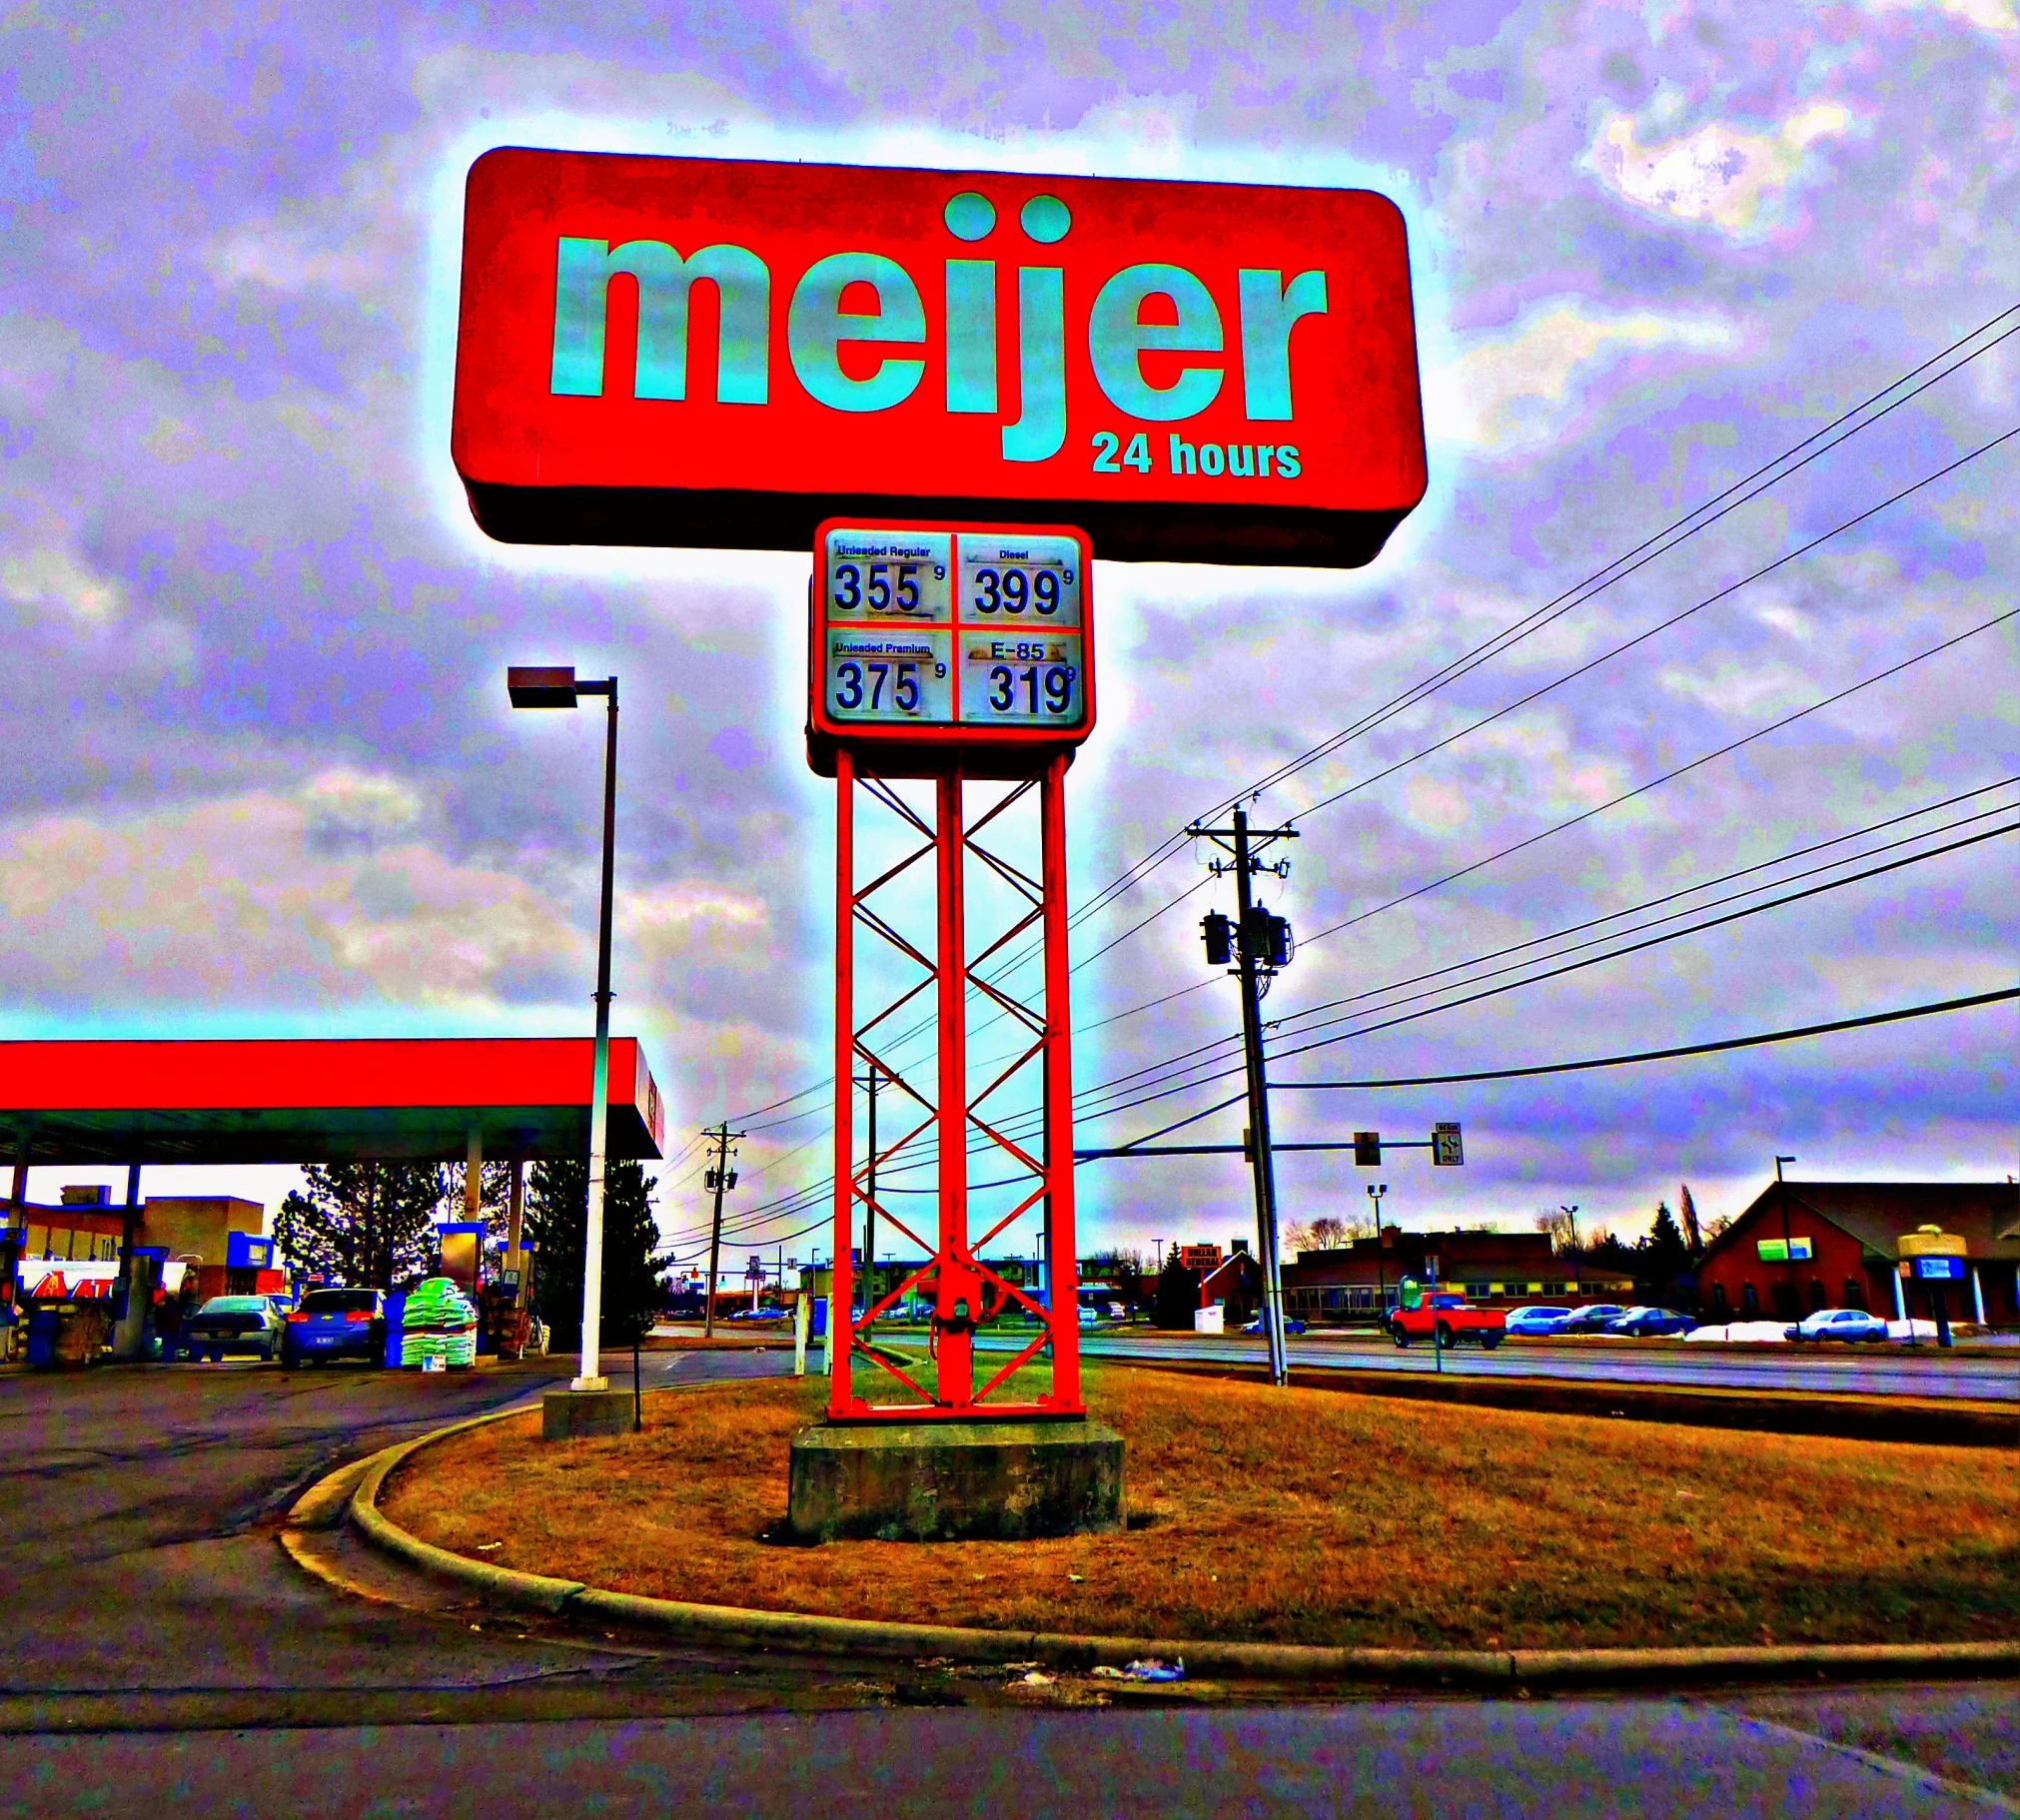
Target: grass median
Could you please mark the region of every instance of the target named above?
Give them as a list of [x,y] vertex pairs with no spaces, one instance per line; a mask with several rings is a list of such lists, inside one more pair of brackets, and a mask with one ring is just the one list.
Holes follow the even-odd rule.
[[638,1594],[705,1603],[996,1628],[1397,1647],[1507,1648],[1960,1640],[2011,1637],[2020,1626],[2020,1476],[2009,1457],[1971,1449],[1638,1426],[1572,1416],[1433,1405],[1089,1366],[1089,1409],[1126,1436],[1128,1533],[1026,1542],[777,1544],[791,1432],[819,1415],[825,1384],[811,1377],[650,1395],[643,1435],[542,1444],[535,1413],[476,1428],[417,1454],[389,1480],[380,1505],[403,1528],[474,1559]]

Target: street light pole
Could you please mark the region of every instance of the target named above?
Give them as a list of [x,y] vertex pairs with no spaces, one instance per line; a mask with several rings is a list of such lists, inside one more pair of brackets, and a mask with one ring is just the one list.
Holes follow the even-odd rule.
[[1378,1274],[1378,1330],[1388,1326],[1388,1314],[1386,1302],[1386,1278],[1382,1258],[1382,1201],[1388,1191],[1387,1184],[1369,1184],[1366,1190],[1374,1206],[1375,1226],[1376,1258]]
[[514,708],[575,707],[581,695],[603,695],[607,701],[595,1018],[587,1165],[580,1368],[569,1389],[577,1391],[603,1391],[609,1387],[600,1372],[600,1303],[607,1124],[608,1063],[614,851],[618,684],[614,676],[598,681],[576,679],[572,667],[509,667],[507,691]]

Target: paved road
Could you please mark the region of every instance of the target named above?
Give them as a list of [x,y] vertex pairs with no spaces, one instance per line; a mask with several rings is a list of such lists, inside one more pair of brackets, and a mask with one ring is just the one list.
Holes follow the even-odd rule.
[[[322,1470],[404,1435],[535,1393],[573,1368],[559,1360],[472,1374],[283,1373],[250,1365],[0,1376],[0,1562],[6,1593],[0,1696],[0,1814],[282,1815],[889,1811],[1018,1814],[1320,1812],[1953,1814],[1999,1810],[1985,1786],[2020,1796],[2020,1728],[2010,1687],[1809,1691],[1724,1700],[1285,1702],[1189,1710],[1023,1710],[993,1683],[938,1681],[907,1664],[683,1650],[476,1607],[363,1555],[356,1572],[402,1606],[346,1597],[303,1573],[277,1546],[278,1517]],[[788,1355],[647,1355],[650,1377],[669,1383],[782,1371]]]
[[[1482,1377],[1529,1377],[1728,1389],[1777,1389],[2020,1402],[2020,1354],[2009,1350],[1940,1352],[1930,1349],[1744,1352],[1705,1348],[1636,1349],[1630,1345],[1510,1342],[1490,1355],[1470,1345],[1456,1348],[1445,1356],[1444,1370]],[[1082,1337],[1083,1356],[1263,1365],[1267,1358],[1262,1337],[1230,1336],[1220,1340],[1096,1331]],[[1291,1368],[1431,1373],[1440,1364],[1428,1345],[1399,1350],[1384,1338],[1320,1339],[1293,1337],[1287,1342]],[[1012,1337],[985,1334],[977,1338],[978,1351],[1016,1351],[1025,1343]]]
[[[67,1376],[11,1373],[0,1379],[0,1575],[5,1582],[6,1646],[0,1674],[0,1721],[24,1702],[72,1692],[468,1685],[582,1669],[576,1650],[503,1648],[448,1623],[415,1625],[383,1608],[340,1600],[308,1580],[277,1545],[278,1520],[305,1487],[328,1469],[404,1437],[510,1402],[570,1376],[576,1362],[564,1358],[467,1373],[380,1372],[344,1367],[285,1374],[272,1365],[112,1367]],[[684,1368],[720,1376],[789,1368],[789,1355],[713,1354]],[[647,1355],[647,1366],[695,1355]]]
[[553,1723],[234,1732],[227,1750],[210,1736],[15,1739],[0,1815],[192,1813],[227,1816],[599,1814],[818,1815],[1158,1816],[1349,1815],[1636,1816],[1937,1817],[2020,1811],[2019,1805],[1770,1721],[1671,1699],[1532,1704],[1416,1701],[1184,1712],[892,1711]]

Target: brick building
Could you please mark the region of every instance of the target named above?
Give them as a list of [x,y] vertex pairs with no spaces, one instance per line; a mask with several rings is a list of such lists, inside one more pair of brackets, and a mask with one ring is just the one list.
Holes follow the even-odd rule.
[[1899,1279],[1900,1238],[1929,1223],[1966,1241],[1969,1278],[1949,1292],[1951,1318],[2007,1327],[2020,1322],[2020,1190],[2012,1184],[1775,1182],[1765,1190],[1707,1249],[1696,1270],[1704,1320],[1795,1319],[1817,1308],[1855,1307],[1893,1318],[1933,1316],[1928,1285]]
[[1337,1249],[1301,1252],[1283,1267],[1286,1313],[1315,1326],[1377,1322],[1381,1311],[1397,1307],[1399,1281],[1405,1277],[1428,1282],[1434,1258],[1439,1284],[1464,1290],[1471,1302],[1500,1308],[1535,1301],[1571,1303],[1631,1299],[1632,1275],[1557,1255],[1547,1234],[1465,1231],[1418,1233],[1385,1226],[1380,1234]]
[[[135,1249],[155,1254],[162,1262],[183,1261],[194,1267],[202,1295],[279,1291],[287,1283],[267,1234],[268,1214],[260,1204],[230,1196],[148,1198],[132,1211]],[[119,1260],[129,1209],[112,1202],[108,1190],[97,1186],[64,1189],[58,1205],[0,1203],[0,1227],[7,1228],[13,1249],[23,1260],[107,1263]]]

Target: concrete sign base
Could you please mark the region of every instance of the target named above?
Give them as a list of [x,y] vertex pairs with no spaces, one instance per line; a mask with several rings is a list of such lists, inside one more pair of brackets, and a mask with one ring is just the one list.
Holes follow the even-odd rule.
[[630,1389],[595,1391],[562,1390],[546,1393],[542,1399],[542,1440],[624,1435],[632,1432],[633,1398]]
[[1010,1539],[1119,1531],[1125,1526],[1124,1442],[1117,1432],[1091,1421],[943,1422],[812,1425],[795,1434],[790,1451],[789,1525],[801,1539],[873,1538],[889,1540]]

